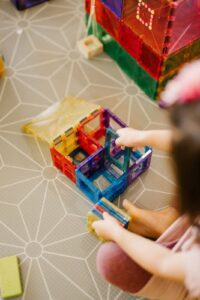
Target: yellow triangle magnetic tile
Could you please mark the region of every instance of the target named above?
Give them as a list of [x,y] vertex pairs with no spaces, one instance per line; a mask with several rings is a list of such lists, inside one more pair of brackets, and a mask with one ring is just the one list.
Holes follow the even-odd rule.
[[61,135],[71,127],[75,127],[82,119],[86,117],[90,114],[95,110],[99,108],[99,106],[95,104],[86,102],[85,100],[72,97],[66,97],[64,100],[51,106],[46,110],[34,118],[28,123],[22,126],[22,128],[25,132],[30,133],[49,143],[50,144],[57,136]]

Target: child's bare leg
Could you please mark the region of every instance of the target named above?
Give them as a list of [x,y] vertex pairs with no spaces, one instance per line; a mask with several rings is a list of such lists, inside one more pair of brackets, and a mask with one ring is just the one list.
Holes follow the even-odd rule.
[[132,218],[132,221],[129,226],[129,230],[143,236],[151,238],[156,239],[179,217],[179,214],[177,210],[173,207],[169,207],[164,209],[160,211],[154,211],[143,209],[138,208],[132,204],[127,200],[124,200],[123,205],[127,212]]

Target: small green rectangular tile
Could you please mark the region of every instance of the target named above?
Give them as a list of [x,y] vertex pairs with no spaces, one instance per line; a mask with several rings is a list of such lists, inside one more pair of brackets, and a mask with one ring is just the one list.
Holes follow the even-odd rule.
[[1,296],[5,299],[13,297],[16,297],[22,294],[22,287],[20,277],[20,273],[19,269],[18,258],[15,256],[12,256],[8,257],[0,258],[0,284]]

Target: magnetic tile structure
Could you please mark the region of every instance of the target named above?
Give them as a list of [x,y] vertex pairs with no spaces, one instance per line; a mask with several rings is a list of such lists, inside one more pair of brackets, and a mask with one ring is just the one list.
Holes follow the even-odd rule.
[[149,167],[152,152],[149,147],[145,147],[144,152],[136,151],[132,151],[126,147],[125,150],[117,148],[115,145],[116,134],[114,130],[109,127],[106,130],[106,141],[104,146],[100,148],[92,155],[82,162],[80,164],[76,170],[76,184],[82,191],[92,202],[96,203],[103,197],[113,202],[120,194],[124,192],[127,187],[141,174]]
[[49,0],[11,0],[12,2],[18,10],[23,10],[39,4],[45,2]]
[[55,104],[49,108],[23,127],[24,131],[35,135],[48,142],[50,146],[51,156],[55,167],[75,183],[80,190],[95,204],[105,198],[109,201],[113,201],[135,180],[145,171],[147,170],[150,164],[152,153],[152,149],[147,146],[140,150],[132,150],[129,148],[122,149],[116,146],[115,141],[118,136],[116,132],[119,128],[128,127],[119,117],[109,110],[93,104],[88,103],[83,100],[71,97],[67,97],[61,103]]
[[158,98],[167,81],[175,75],[183,64],[200,57],[200,24],[199,20],[200,12],[200,0],[161,0],[157,1],[153,0],[148,1],[144,0],[85,0],[85,5],[87,17],[91,21],[88,25],[88,33],[96,35],[104,45],[105,52],[113,58],[119,65],[144,91],[149,96],[153,99]]
[[78,131],[78,127],[86,120],[86,116],[92,118],[101,111],[101,108],[97,105],[91,103],[87,103],[86,101],[72,97],[67,97],[61,102],[53,105],[43,112],[30,122],[24,125],[22,128],[25,132],[33,134],[46,142],[50,145],[51,156],[55,166],[73,181],[76,182],[75,171],[77,164],[97,150],[100,145],[91,137],[85,134],[85,132],[81,130]]

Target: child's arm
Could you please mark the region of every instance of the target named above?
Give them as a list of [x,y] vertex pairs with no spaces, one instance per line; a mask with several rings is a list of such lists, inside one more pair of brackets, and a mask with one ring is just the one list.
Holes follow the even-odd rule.
[[119,146],[125,146],[133,148],[138,148],[146,146],[149,146],[163,151],[170,152],[171,150],[172,135],[172,131],[170,130],[143,130],[145,131],[129,128],[122,128],[124,129],[119,129],[117,132],[119,136],[120,137],[116,140],[116,144]]
[[184,270],[184,253],[173,253],[168,249],[148,239],[142,237],[130,232],[119,225],[114,218],[109,215],[110,214],[104,213],[104,220],[95,222],[93,223],[93,227],[97,233],[99,235],[103,237],[107,240],[112,240],[116,242],[121,248],[125,252],[137,263],[143,268],[149,272],[160,277],[177,281],[184,282],[185,275]]

